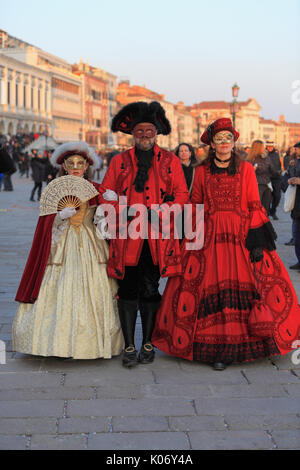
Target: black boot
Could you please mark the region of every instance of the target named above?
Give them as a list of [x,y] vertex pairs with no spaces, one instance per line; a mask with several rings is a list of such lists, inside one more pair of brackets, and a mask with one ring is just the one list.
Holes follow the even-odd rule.
[[138,358],[139,362],[145,364],[152,363],[154,359],[155,354],[154,347],[151,342],[151,339],[155,324],[156,314],[158,310],[160,302],[140,302],[140,312],[142,324],[143,335],[143,339],[142,346],[140,350]]
[[138,363],[137,356],[137,352],[135,348],[135,343],[134,339],[138,305],[137,307],[137,301],[124,300],[120,299],[118,301],[118,306],[120,321],[125,343],[125,348],[123,352],[122,359],[122,363],[124,367],[135,367]]
[[31,193],[30,200],[31,201],[35,201],[34,196],[34,189]]

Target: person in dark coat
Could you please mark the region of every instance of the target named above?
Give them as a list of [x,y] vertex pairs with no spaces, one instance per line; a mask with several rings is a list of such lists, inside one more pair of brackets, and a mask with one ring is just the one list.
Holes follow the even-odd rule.
[[185,143],[180,143],[176,149],[175,153],[179,158],[181,162],[182,167],[190,195],[191,196],[194,177],[195,170],[195,166],[197,162],[194,149],[191,144]]
[[292,269],[300,269],[300,141],[294,146],[295,150],[296,160],[295,164],[289,169],[289,173],[291,177],[288,181],[289,184],[297,185],[295,202],[294,207],[291,213],[291,216],[293,220],[293,235],[295,246],[295,251],[297,259],[297,263],[289,268]]
[[14,162],[13,161],[6,149],[2,147],[1,149],[0,147],[0,173],[6,173],[12,171],[14,172],[15,168]]
[[34,186],[31,193],[30,200],[31,201],[35,201],[34,196],[37,189],[38,191],[38,200],[40,200],[42,190],[42,186],[44,179],[45,181],[46,164],[46,160],[44,157],[43,152],[38,152],[37,157],[34,157],[31,162],[32,176],[34,182]]
[[4,173],[3,174],[2,182],[4,187],[4,191],[13,191],[13,187],[11,179],[11,175],[16,172],[16,167],[13,160],[5,148],[1,148],[0,151],[0,173]]
[[266,148],[276,174],[271,178],[272,188],[273,186],[272,197],[270,207],[269,215],[273,217],[274,220],[278,220],[278,217],[276,213],[277,208],[280,202],[281,196],[281,173],[282,171],[280,157],[278,153],[275,148],[274,142],[268,141],[266,143]]
[[258,186],[260,198],[261,202],[267,213],[269,212],[271,200],[272,200],[272,193],[271,178],[277,176],[276,170],[274,168],[270,157],[266,154],[265,149],[264,143],[260,140],[255,140],[252,145],[248,154],[247,159],[254,167],[256,175]]

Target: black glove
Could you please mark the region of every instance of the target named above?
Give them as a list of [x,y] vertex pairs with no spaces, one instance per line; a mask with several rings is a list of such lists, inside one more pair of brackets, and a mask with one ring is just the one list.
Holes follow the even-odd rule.
[[253,248],[250,253],[250,258],[252,263],[255,263],[263,260],[263,248],[261,247],[255,247],[257,248]]
[[175,198],[172,194],[170,195],[166,195],[164,198],[163,203],[169,202],[173,202],[175,199]]

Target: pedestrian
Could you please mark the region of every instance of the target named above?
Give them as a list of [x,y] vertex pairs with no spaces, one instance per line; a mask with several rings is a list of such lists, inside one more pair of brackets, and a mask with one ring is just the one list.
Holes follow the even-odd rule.
[[[118,279],[118,308],[125,344],[122,360],[123,367],[137,366],[138,362],[145,364],[153,362],[155,353],[151,340],[156,314],[160,303],[159,283],[160,277],[178,276],[181,272],[181,260],[179,242],[171,233],[170,238],[163,240],[161,227],[157,230],[158,238],[146,235],[156,223],[151,211],[153,204],[167,211],[174,203],[182,207],[188,201],[189,195],[180,161],[174,154],[159,147],[156,143],[157,134],[168,135],[172,130],[164,110],[158,102],[136,102],[123,107],[112,120],[112,132],[120,131],[133,136],[134,147],[113,157],[102,182],[102,191],[110,190],[116,192],[116,200],[109,203],[115,207],[118,220],[129,213],[132,205],[139,204],[145,209],[145,217],[141,223],[142,228],[137,237],[131,237],[127,225],[125,235],[118,229],[115,237],[110,240],[110,252],[108,264],[108,276]],[[142,346],[138,355],[135,343],[135,330],[138,308],[140,311],[143,335]],[[126,197],[128,202],[124,205],[119,205],[120,199]],[[130,225],[135,223],[138,214],[132,217]]]
[[294,147],[289,147],[289,148],[285,155],[284,154],[283,163],[285,172],[287,169],[288,171],[288,169],[290,162],[294,157],[295,152],[294,151]]
[[271,182],[271,178],[276,176],[276,172],[269,157],[266,152],[264,144],[261,140],[255,140],[252,145],[248,154],[247,159],[254,167],[258,185],[260,199],[262,204],[265,209],[267,214],[269,213],[273,190]]
[[34,196],[37,189],[38,192],[38,200],[40,200],[42,189],[43,181],[45,180],[46,168],[46,163],[47,163],[46,159],[45,159],[42,151],[38,151],[36,156],[32,158],[31,163],[32,174],[32,178],[34,182],[34,186],[31,192],[30,199],[30,201],[35,201]]
[[[107,242],[97,236],[93,219],[97,203],[97,196],[86,203],[82,203],[77,211],[72,207],[67,207],[56,214],[40,216],[38,222],[32,246],[16,297],[20,304],[13,322],[12,336],[14,350],[22,353],[43,356],[51,356],[78,359],[110,358],[114,355],[119,355],[123,347],[123,339],[116,304],[116,282],[107,278],[106,267],[108,252]],[[52,156],[51,163],[56,167],[60,167],[64,174],[71,175],[80,179],[86,176],[88,170],[97,167],[99,161],[93,150],[84,142],[71,142],[59,146]],[[98,190],[99,184],[90,182]]]
[[[152,339],[153,344],[165,353],[186,359],[211,364],[215,370],[224,370],[227,365],[291,352],[293,342],[299,339],[300,312],[295,291],[284,266],[276,253],[274,240],[276,235],[261,203],[254,168],[249,162],[243,161],[237,156],[234,145],[240,135],[233,127],[230,119],[222,118],[211,124],[200,139],[211,146],[208,158],[203,164],[197,167],[191,200],[193,204],[204,204],[204,214],[205,228],[203,249],[189,250],[185,239],[182,245],[183,275],[168,280],[158,313]],[[261,317],[256,325],[260,330],[253,334],[254,321],[250,323],[255,306],[260,299]],[[267,317],[267,313],[274,316],[274,322]]]
[[4,147],[0,147],[0,173],[13,172],[15,171],[15,166],[13,161],[8,152]]
[[58,171],[58,169],[54,167],[51,163],[51,154],[50,152],[46,152],[45,163],[45,181],[47,186],[51,181],[53,181],[57,175]]
[[195,171],[195,167],[197,163],[193,146],[187,143],[180,143],[176,149],[175,153],[179,158],[181,162],[182,167],[186,181],[188,189],[190,194],[192,193],[192,189],[194,178]]
[[266,141],[266,148],[276,175],[271,177],[272,188],[273,188],[271,201],[269,214],[274,220],[278,220],[278,217],[276,213],[277,208],[280,202],[281,196],[281,178],[282,170],[280,158],[279,154],[276,149],[274,141]]
[[[281,186],[282,191],[285,193],[289,185],[288,180],[294,177],[300,176],[300,155],[296,156],[298,152],[295,153],[295,149],[293,146],[291,151],[291,148],[290,148],[285,158],[284,163],[286,169],[282,177]],[[291,211],[292,225],[292,236],[290,240],[284,244],[287,246],[295,246],[295,239],[296,219],[293,219]],[[300,264],[297,262],[291,266],[290,265],[290,269],[296,270],[300,269]]]
[[300,182],[300,141],[294,145],[295,153],[295,163],[291,165],[291,161],[288,171],[289,178],[288,180],[288,184],[296,185],[296,194],[294,207],[291,212],[291,216],[293,221],[292,229],[293,237],[295,248],[295,252],[297,260],[296,264],[290,266],[290,269],[299,271],[300,267],[300,186],[299,188]]

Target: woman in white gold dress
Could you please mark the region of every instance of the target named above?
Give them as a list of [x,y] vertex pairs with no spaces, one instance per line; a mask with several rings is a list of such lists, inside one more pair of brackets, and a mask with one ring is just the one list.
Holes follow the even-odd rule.
[[[14,351],[33,355],[83,359],[110,358],[114,355],[119,355],[124,345],[119,319],[116,300],[117,286],[115,280],[108,278],[106,271],[108,256],[107,242],[99,235],[93,222],[95,210],[98,203],[96,197],[80,206],[79,211],[72,207],[67,207],[56,214],[40,216],[37,226],[31,250],[17,294],[16,299],[20,304],[13,322],[12,334]],[[61,166],[67,174],[80,178],[85,176],[88,168],[97,169],[99,159],[92,149],[84,142],[71,142],[58,147],[52,156],[51,163],[56,166]],[[90,182],[98,189],[98,183]]]

